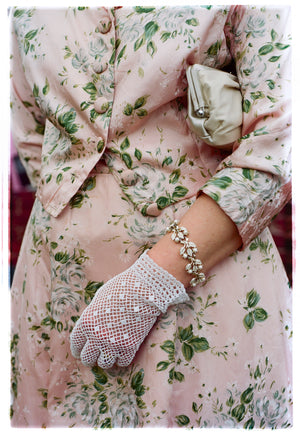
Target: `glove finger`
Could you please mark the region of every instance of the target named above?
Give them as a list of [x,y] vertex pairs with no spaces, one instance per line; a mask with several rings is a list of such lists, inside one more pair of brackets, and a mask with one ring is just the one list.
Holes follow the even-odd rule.
[[97,365],[102,368],[105,369],[109,368],[113,366],[116,360],[116,355],[114,351],[107,349],[104,350],[102,349],[99,356],[97,361]]
[[117,360],[117,365],[121,367],[125,367],[130,365],[132,362],[135,356],[136,352],[136,350],[128,350],[128,351],[121,353],[119,353]]
[[99,356],[100,350],[100,346],[91,341],[87,340],[87,341],[82,350],[80,356],[82,363],[86,366],[91,366],[95,365]]
[[82,328],[82,324],[78,321],[73,329],[70,336],[70,346],[72,355],[76,358],[80,358],[80,355],[83,348],[87,340],[87,339],[84,332]]

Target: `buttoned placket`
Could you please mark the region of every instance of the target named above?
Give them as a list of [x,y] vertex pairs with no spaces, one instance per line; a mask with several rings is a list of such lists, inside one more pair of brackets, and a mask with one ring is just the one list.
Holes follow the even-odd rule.
[[[103,59],[94,62],[91,66],[92,71],[96,74],[101,75],[104,81],[106,75],[111,75],[111,70],[114,69],[114,65],[109,65],[109,60],[111,57],[112,51],[105,54]],[[113,91],[111,94],[107,93],[106,95],[99,95],[93,103],[93,109],[99,116],[104,114],[108,111],[112,104],[113,98]],[[106,39],[107,46],[109,46],[108,40],[112,38],[110,34],[115,28],[110,17],[108,16],[103,16],[100,20],[96,30],[98,32]],[[103,132],[105,132],[105,136],[94,137],[90,138],[90,143],[93,142],[94,143],[98,153],[102,153],[105,147],[107,142],[108,128],[103,127]],[[95,123],[99,125],[104,122],[102,117],[96,117]]]

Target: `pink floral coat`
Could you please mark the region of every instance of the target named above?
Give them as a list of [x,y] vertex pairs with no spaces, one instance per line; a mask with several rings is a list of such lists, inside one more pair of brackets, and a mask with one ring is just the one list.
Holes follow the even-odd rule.
[[[15,8],[11,9],[12,37],[11,88],[12,132],[15,144],[38,195],[27,228],[12,288],[12,389],[13,393],[12,422],[14,426],[142,427],[146,426],[278,428],[291,426],[291,312],[290,291],[280,258],[267,227],[273,217],[290,198],[291,51],[290,12],[289,7],[235,6],[198,6],[138,7]],[[157,322],[129,368],[105,370],[85,368],[69,354],[69,334],[83,309],[104,282],[133,263],[139,254],[158,240],[172,219],[181,217],[200,192],[204,192],[216,201],[236,224],[243,241],[243,248],[210,271],[208,283],[191,292],[191,301],[173,308]],[[220,69],[235,62],[243,99],[243,131],[230,153],[204,144],[188,129],[186,68],[195,62]]]

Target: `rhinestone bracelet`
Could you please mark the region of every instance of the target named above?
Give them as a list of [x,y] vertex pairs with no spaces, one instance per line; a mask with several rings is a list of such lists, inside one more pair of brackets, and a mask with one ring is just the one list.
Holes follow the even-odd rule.
[[180,250],[180,255],[185,259],[189,261],[185,268],[188,273],[194,275],[190,282],[190,286],[194,287],[199,284],[205,282],[206,279],[205,274],[201,271],[203,267],[201,260],[196,258],[196,254],[198,251],[196,245],[187,238],[188,234],[187,229],[178,225],[179,224],[176,219],[168,228],[167,226],[166,232],[172,232],[171,238],[174,242],[179,243],[183,245]]

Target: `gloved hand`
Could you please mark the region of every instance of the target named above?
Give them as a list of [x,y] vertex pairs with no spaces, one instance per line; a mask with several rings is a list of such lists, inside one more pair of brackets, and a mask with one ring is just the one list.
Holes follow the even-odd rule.
[[145,252],[130,268],[110,280],[98,290],[89,306],[84,311],[76,323],[71,335],[71,352],[75,358],[81,358],[82,363],[88,366],[97,365],[103,368],[109,368],[115,363],[120,366],[126,366],[131,363],[137,351],[156,321],[157,317],[162,313],[166,312],[167,308],[171,305],[187,301],[189,298],[182,283],[154,262]]

